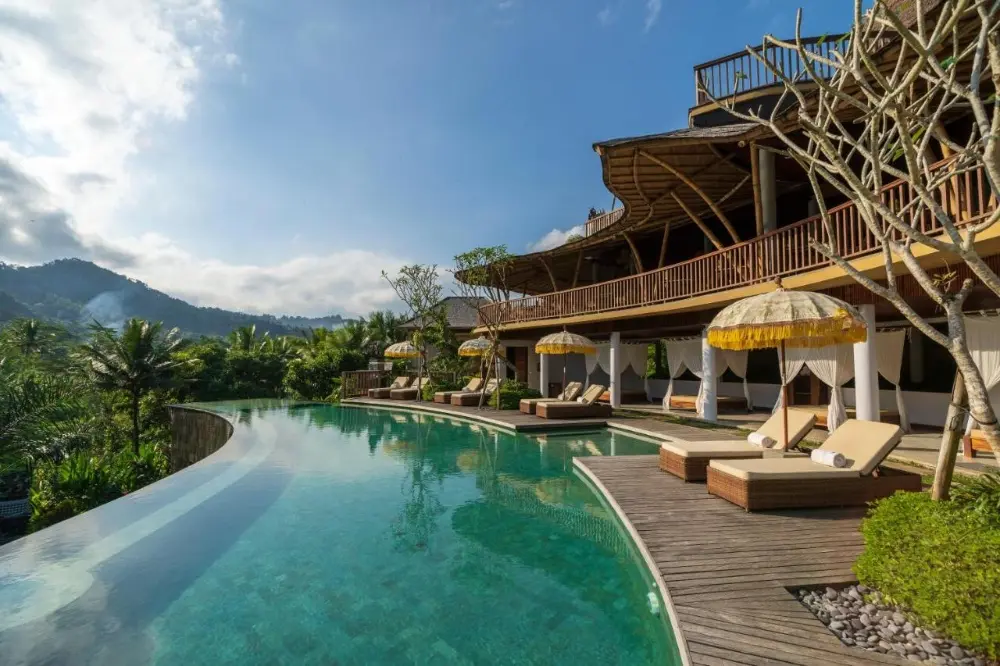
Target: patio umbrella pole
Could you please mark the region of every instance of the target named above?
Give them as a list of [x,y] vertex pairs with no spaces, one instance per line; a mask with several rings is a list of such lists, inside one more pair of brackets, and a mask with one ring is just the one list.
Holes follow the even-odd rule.
[[[788,381],[782,384],[783,400],[783,435],[784,439],[783,446],[783,450],[787,450],[789,441],[788,432],[788,404],[789,400]],[[781,350],[782,375],[784,374],[785,362],[785,342],[783,339],[780,344]]]

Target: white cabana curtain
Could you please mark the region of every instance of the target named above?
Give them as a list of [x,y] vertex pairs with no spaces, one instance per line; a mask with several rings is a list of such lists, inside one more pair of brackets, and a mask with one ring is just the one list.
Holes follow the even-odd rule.
[[[785,388],[799,373],[805,365],[805,359],[794,354],[790,353],[782,355],[780,347],[778,350],[780,381],[778,396],[777,400],[772,411],[776,412],[782,408],[785,403]],[[788,352],[793,352],[790,348]]]
[[723,350],[724,365],[728,367],[738,377],[742,380],[744,394],[748,411],[753,411],[753,404],[750,392],[747,378],[748,358],[748,351],[741,351]]
[[693,363],[697,369],[697,373],[700,377],[701,359],[701,342],[699,338],[693,340],[665,340],[665,344],[669,375],[669,380],[667,390],[663,399],[663,408],[668,411],[674,388],[674,380],[682,374],[686,368],[696,371],[687,364]]
[[900,329],[896,330],[876,332],[875,338],[878,373],[894,385],[897,410],[899,414],[901,429],[905,432],[910,432],[910,425],[903,395],[900,385],[900,379],[904,346],[908,330]]
[[625,357],[635,373],[640,377],[645,377],[647,372],[648,354],[648,344],[629,344],[622,346]]
[[[967,342],[972,358],[980,372],[988,391],[1000,383],[1000,317],[966,317],[965,321]],[[967,434],[972,428],[974,423],[970,414],[966,430]]]
[[812,373],[831,389],[827,417],[827,428],[832,434],[846,419],[846,409],[844,402],[842,386],[854,376],[853,353],[853,344],[842,344],[816,348],[798,348],[786,350],[790,358],[801,358]]

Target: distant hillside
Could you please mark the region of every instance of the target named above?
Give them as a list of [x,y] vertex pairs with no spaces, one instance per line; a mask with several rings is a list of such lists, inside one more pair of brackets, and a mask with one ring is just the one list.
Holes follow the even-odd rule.
[[323,318],[281,317],[243,313],[208,307],[198,307],[151,288],[145,284],[100,267],[90,262],[76,259],[65,259],[38,266],[16,266],[0,262],[0,323],[18,317],[28,316],[59,321],[72,327],[84,326],[95,320],[107,325],[115,325],[133,316],[162,322],[169,327],[176,327],[190,335],[225,335],[237,327],[253,324],[262,332],[269,331],[273,335],[291,334],[305,328],[332,327],[343,325],[344,321],[338,314]]

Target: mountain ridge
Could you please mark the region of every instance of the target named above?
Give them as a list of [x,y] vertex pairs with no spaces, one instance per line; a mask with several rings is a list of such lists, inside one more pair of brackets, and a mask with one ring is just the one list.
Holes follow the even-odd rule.
[[45,264],[30,266],[22,266],[0,262],[0,323],[19,317],[31,317],[56,321],[72,328],[83,327],[95,321],[114,327],[132,317],[161,321],[168,327],[176,327],[188,335],[225,335],[239,326],[254,325],[262,332],[268,331],[273,335],[293,334],[307,328],[334,328],[349,321],[336,313],[325,317],[278,316],[267,314],[255,314],[194,305],[155,289],[140,281],[114,272],[82,259],[60,259]]

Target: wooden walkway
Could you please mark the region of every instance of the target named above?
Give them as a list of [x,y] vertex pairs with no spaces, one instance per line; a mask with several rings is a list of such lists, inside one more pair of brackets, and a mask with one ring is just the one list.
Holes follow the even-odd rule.
[[802,587],[835,586],[856,582],[851,566],[863,548],[858,526],[865,509],[832,509],[750,513],[708,494],[704,484],[687,483],[659,471],[656,456],[574,458],[574,464],[607,495],[625,523],[631,527],[662,577],[682,651],[686,643],[689,663],[706,666],[755,665],[843,666],[849,664],[901,664],[901,660],[844,645],[795,599],[793,591]]
[[573,429],[591,430],[605,427],[609,419],[597,418],[555,419],[544,419],[534,415],[524,414],[516,410],[498,410],[490,408],[460,407],[447,404],[411,401],[361,398],[354,398],[341,401],[345,405],[404,409],[469,419],[500,428],[520,432],[537,432],[541,431]]

